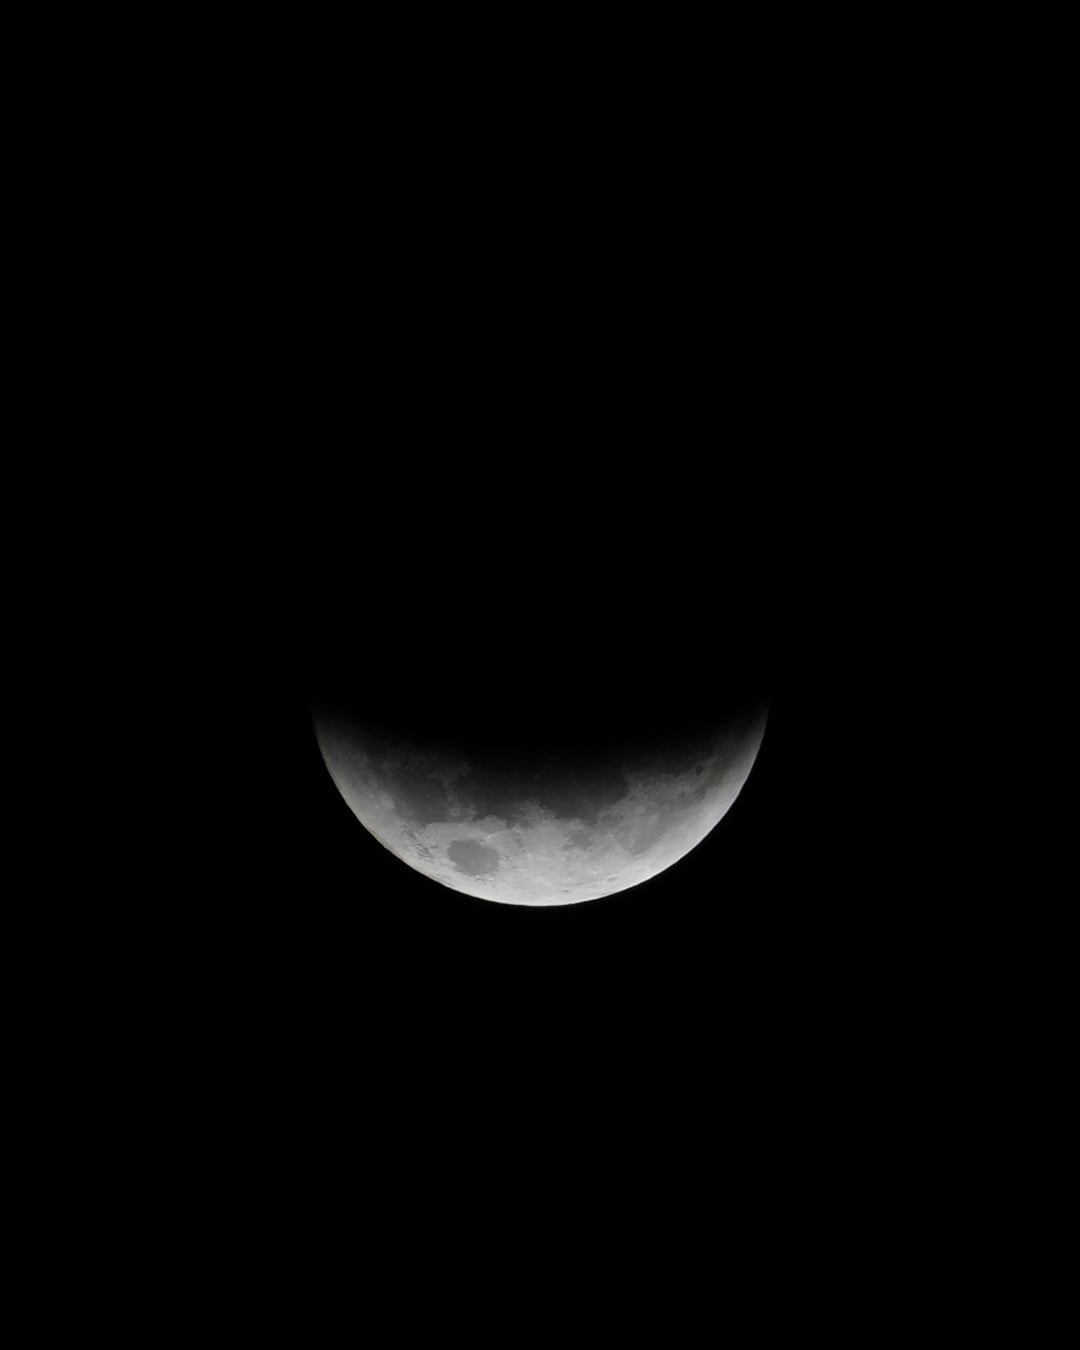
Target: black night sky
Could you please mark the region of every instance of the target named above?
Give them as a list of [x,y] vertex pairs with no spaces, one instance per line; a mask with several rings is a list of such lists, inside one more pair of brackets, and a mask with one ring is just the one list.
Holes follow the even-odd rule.
[[[17,367],[26,401],[8,528],[18,802],[4,983],[13,994],[8,1208],[20,1228],[18,1286],[47,1345],[63,1319],[163,1347],[276,1328],[297,1346],[449,1333],[572,1347],[640,1331],[651,1344],[766,1344],[788,1332],[949,1333],[962,1345],[1004,1326],[1006,1343],[1051,1344],[1064,1255],[1054,1239],[1055,1148],[1066,1136],[1060,1041],[1068,984],[1054,872],[1065,864],[1064,804],[1034,762],[1060,740],[1066,622],[1034,623],[1063,569],[1056,512],[1070,510],[1048,464],[1064,385],[1059,304],[1064,79],[1048,27],[898,33],[885,22],[623,32],[538,22],[329,27],[217,20],[151,30],[36,23],[16,101],[18,268],[32,299]],[[487,904],[437,887],[378,847],[338,798],[310,731],[305,656],[312,631],[345,611],[356,621],[392,717],[428,726],[464,707],[497,740],[585,727],[600,701],[610,723],[656,727],[755,681],[771,695],[770,723],[754,773],[728,818],[676,867],[632,891],[579,907],[539,911]]]

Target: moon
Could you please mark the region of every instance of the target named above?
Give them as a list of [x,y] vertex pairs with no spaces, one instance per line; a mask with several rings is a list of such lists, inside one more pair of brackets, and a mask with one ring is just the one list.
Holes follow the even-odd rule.
[[721,724],[687,735],[605,748],[601,755],[561,747],[511,760],[487,750],[402,737],[338,712],[312,709],[317,744],[333,782],[355,817],[375,839],[405,864],[440,885],[486,901],[525,906],[558,906],[585,902],[633,888],[666,870],[699,845],[731,808],[749,776],[764,736],[767,709],[760,703],[726,715]]

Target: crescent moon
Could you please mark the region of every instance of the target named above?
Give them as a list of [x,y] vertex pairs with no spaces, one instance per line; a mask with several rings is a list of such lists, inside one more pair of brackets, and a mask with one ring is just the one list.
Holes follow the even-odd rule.
[[665,871],[699,844],[729,811],[749,777],[763,738],[768,711],[756,706],[695,743],[610,753],[601,763],[584,764],[562,753],[526,764],[495,766],[465,752],[403,744],[343,718],[312,714],[319,748],[334,784],[356,818],[375,839],[408,866],[440,885],[491,902],[532,906],[566,905],[592,900],[629,889]]

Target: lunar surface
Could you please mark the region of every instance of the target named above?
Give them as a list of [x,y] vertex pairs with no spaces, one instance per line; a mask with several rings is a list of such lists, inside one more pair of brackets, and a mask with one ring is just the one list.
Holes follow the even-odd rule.
[[497,764],[465,752],[406,745],[340,717],[313,716],[318,744],[333,781],[355,816],[382,845],[418,872],[447,887],[489,901],[532,906],[563,905],[592,900],[633,887],[664,871],[698,845],[727,813],[748,778],[764,734],[766,711],[757,707],[697,741],[618,751],[590,761],[559,751],[531,761]]

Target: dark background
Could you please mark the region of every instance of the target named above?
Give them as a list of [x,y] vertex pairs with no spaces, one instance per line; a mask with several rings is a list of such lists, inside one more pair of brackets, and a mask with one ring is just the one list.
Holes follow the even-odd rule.
[[[1065,1206],[1057,1160],[1072,1092],[1060,1045],[1070,986],[1062,927],[1066,805],[1043,766],[1067,746],[1068,606],[1054,604],[1070,502],[1054,468],[1063,377],[1060,34],[1038,24],[913,32],[867,22],[625,31],[542,23],[344,28],[186,21],[111,31],[39,20],[15,91],[17,271],[30,301],[13,365],[21,402],[9,531],[15,885],[3,979],[11,995],[7,1194],[23,1258],[13,1279],[47,1341],[63,1317],[167,1345],[197,1344],[205,1329],[284,1328],[293,1339],[440,1329],[580,1345],[643,1327],[672,1345],[808,1330],[919,1328],[1052,1344],[1066,1252],[1052,1234]],[[581,907],[538,912],[471,901],[413,874],[363,832],[332,788],[309,728],[308,639],[344,614],[354,628],[362,696],[425,728],[462,709],[506,737],[591,724],[658,727],[747,683],[769,690],[772,716],[754,773],[729,818],[679,865],[635,890]]]

